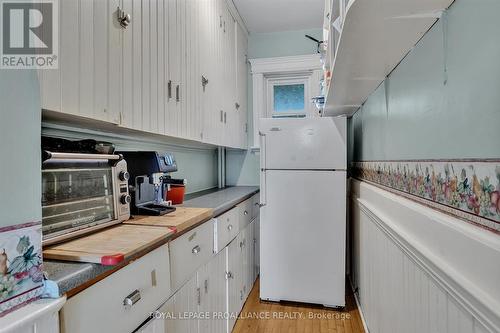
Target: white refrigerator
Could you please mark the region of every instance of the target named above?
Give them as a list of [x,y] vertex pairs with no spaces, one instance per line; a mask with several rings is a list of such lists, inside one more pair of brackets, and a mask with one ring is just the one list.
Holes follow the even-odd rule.
[[260,175],[261,189],[261,204],[260,249],[261,253],[260,296],[261,300],[299,302],[320,304],[330,307],[345,307],[346,213],[346,118],[325,118],[312,118],[261,119],[259,130],[261,146],[261,171]]

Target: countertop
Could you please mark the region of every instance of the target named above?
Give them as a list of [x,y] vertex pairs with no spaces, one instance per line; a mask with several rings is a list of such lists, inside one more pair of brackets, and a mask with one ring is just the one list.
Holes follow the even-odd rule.
[[[61,295],[66,295],[70,297],[80,291],[124,266],[103,266],[99,264],[49,260],[44,260],[44,269],[49,279],[54,281],[58,284]],[[255,186],[237,186],[218,189],[209,190],[187,195],[183,206],[188,207],[213,208],[215,217],[234,207],[234,206],[250,197],[259,191],[259,188]]]
[[214,209],[214,215],[215,217],[229,210],[239,203],[250,197],[259,191],[259,187],[251,186],[237,186],[235,187],[229,187],[222,189],[217,189],[200,192],[196,194],[187,196],[188,201],[185,201],[183,206],[188,207],[210,208]]

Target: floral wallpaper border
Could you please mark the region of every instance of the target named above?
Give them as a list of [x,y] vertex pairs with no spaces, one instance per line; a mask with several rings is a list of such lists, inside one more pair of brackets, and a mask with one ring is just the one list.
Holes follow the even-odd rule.
[[0,317],[40,297],[43,292],[42,248],[42,227],[41,222],[33,222],[24,224],[11,226],[0,228]]
[[500,235],[500,160],[463,160],[449,161],[429,160],[427,161],[375,161],[353,162],[352,167],[353,177],[382,186],[408,198],[485,228]]

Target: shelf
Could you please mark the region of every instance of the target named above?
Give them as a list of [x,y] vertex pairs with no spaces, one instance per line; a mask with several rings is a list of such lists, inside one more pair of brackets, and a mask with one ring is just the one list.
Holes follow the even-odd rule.
[[326,99],[324,116],[351,115],[365,102],[368,97],[416,44],[454,0],[351,0],[347,9],[335,59],[333,64],[332,77]]

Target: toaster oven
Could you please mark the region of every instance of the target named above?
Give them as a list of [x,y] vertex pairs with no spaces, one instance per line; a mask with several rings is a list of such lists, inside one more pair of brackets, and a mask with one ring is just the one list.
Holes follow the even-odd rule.
[[62,153],[44,151],[42,167],[42,219],[43,245],[48,245],[79,236],[129,219],[131,198],[129,194],[128,183],[129,176],[126,162],[121,155]]

